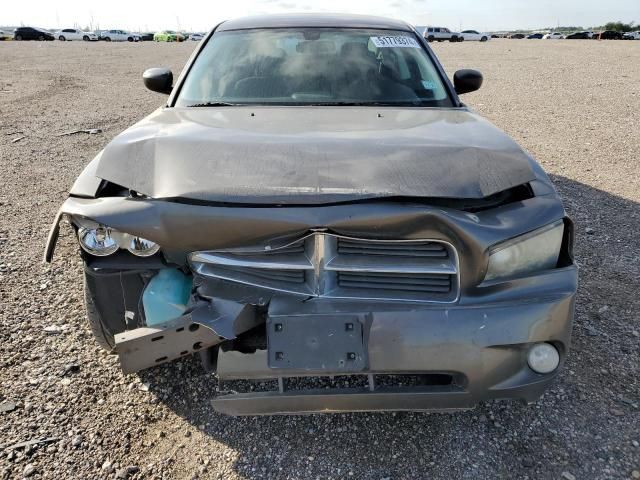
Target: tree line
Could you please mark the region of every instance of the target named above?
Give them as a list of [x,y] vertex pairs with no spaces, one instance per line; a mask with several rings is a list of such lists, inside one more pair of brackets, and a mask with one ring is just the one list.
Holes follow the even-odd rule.
[[619,21],[616,22],[609,22],[604,25],[605,26],[599,27],[603,30],[610,30],[620,32],[630,32],[639,29],[639,26],[634,22],[626,23]]

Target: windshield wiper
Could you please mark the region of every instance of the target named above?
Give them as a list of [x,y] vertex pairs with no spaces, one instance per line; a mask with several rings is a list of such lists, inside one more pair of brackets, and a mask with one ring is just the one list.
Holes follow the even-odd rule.
[[339,101],[337,102],[315,102],[309,105],[316,106],[387,106],[392,107],[415,106],[421,106],[419,101],[417,102],[382,102],[378,101],[358,102]]
[[223,102],[202,102],[204,103],[199,103],[188,105],[188,107],[210,107],[229,106],[237,106],[242,104]]

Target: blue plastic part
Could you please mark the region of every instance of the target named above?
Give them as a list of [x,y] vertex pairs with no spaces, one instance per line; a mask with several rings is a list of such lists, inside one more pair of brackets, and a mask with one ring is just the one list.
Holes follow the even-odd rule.
[[147,326],[152,326],[161,324],[181,316],[186,309],[192,287],[192,277],[184,274],[180,271],[176,269],[162,269],[150,280],[143,293],[143,305]]

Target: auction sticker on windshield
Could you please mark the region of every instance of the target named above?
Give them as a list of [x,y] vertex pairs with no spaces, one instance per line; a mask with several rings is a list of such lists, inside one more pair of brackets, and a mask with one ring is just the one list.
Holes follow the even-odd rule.
[[406,36],[375,36],[369,38],[377,48],[395,48],[399,47],[404,48],[420,48],[420,46],[414,38]]

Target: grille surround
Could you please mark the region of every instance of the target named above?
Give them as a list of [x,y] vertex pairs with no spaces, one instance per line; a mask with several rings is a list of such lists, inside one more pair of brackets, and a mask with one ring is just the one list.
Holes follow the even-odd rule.
[[284,245],[194,252],[189,255],[189,261],[193,270],[201,276],[239,283],[273,291],[320,298],[400,301],[427,303],[456,303],[460,292],[458,253],[451,243],[441,240],[389,240],[367,239],[337,235],[321,231],[317,231]]

